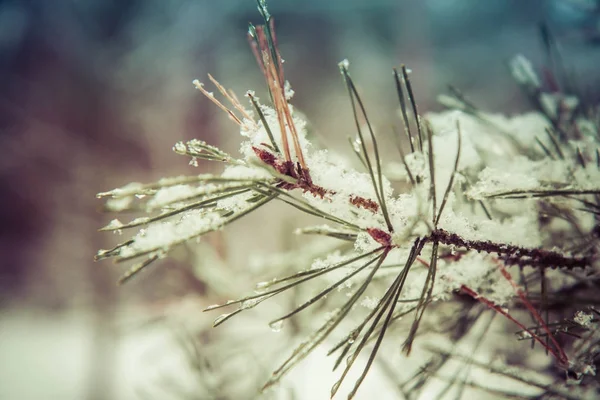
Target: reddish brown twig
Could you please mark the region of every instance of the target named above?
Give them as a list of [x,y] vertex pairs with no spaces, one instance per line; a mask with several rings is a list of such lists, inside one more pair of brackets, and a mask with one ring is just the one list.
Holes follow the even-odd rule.
[[[555,338],[548,326],[546,321],[540,316],[538,312],[528,299],[525,293],[518,286],[504,265],[498,259],[494,259],[494,261],[498,266],[505,279],[509,282],[525,306],[535,319],[546,332],[556,351],[555,355],[561,364],[566,367],[568,366],[568,359],[564,351]],[[544,347],[549,348],[547,342]]]
[[513,317],[504,309],[486,298],[480,295],[469,287],[462,285],[460,289],[461,292],[484,304],[498,313],[503,315],[508,319],[514,323],[531,336],[531,338],[539,343],[551,353],[559,362],[562,366],[566,367],[568,364],[568,359],[560,347],[558,348],[559,352],[550,346],[535,333]]
[[379,209],[378,203],[373,200],[358,196],[354,195],[353,195],[351,196],[350,197],[350,203],[356,206],[357,207],[366,209],[372,211],[373,213],[377,213]]
[[554,251],[547,250],[536,248],[532,249],[514,245],[497,243],[486,240],[467,240],[456,234],[448,232],[442,229],[435,229],[426,240],[435,241],[452,246],[461,247],[467,250],[475,250],[479,252],[494,253],[498,254],[498,258],[506,265],[517,265],[522,267],[527,266],[542,268],[564,268],[568,269],[579,268],[583,268],[591,264],[591,260],[587,257],[568,257]]

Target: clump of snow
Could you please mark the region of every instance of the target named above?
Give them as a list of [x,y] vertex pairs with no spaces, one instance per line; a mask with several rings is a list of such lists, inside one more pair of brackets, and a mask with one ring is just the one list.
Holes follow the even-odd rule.
[[203,192],[208,188],[204,187],[195,187],[188,185],[173,185],[175,186],[160,188],[146,204],[147,210],[149,211],[161,208],[177,201],[183,200]]
[[134,196],[126,196],[124,197],[111,198],[106,201],[106,209],[111,211],[116,212],[122,211],[128,209],[132,204],[134,200]]
[[292,88],[290,83],[286,79],[284,86],[285,99],[289,101],[290,100],[292,99],[295,93],[295,92]]
[[136,194],[142,190],[143,190],[143,184],[136,182],[132,182],[120,188],[117,188],[110,191],[98,193],[96,196],[97,198],[110,197],[116,198],[119,197],[131,196]]
[[[330,191],[323,199],[310,193],[304,193],[303,198],[313,205],[326,212],[352,222],[362,227],[380,226],[383,221],[380,214],[375,214],[370,210],[349,206],[351,198],[356,196],[375,201],[377,197],[370,176],[366,173],[358,172],[342,164],[331,162],[329,152],[325,150],[320,150],[314,153],[308,153],[307,160],[313,184],[326,188]],[[389,181],[385,179],[383,183],[386,196],[390,195],[392,189]]]
[[245,179],[250,180],[258,180],[271,179],[272,175],[264,168],[260,168],[252,167],[244,165],[236,165],[232,166],[228,166],[221,175],[221,177],[226,178],[231,178],[241,180]]
[[498,305],[503,305],[508,303],[511,298],[515,296],[515,290],[508,281],[502,277],[497,264],[493,262],[491,255],[471,251],[465,254],[457,261],[446,262],[442,261],[439,265],[440,275],[436,281],[437,290],[435,289],[439,296],[446,299],[452,292],[460,289],[463,285],[468,287],[492,302]]
[[537,190],[560,185],[564,186],[563,182],[568,182],[570,174],[570,165],[566,162],[562,160],[557,160],[543,159],[539,161],[534,161],[522,156],[511,158],[511,162],[498,167],[487,167],[482,171],[479,174],[477,183],[468,191],[467,195],[471,198],[476,200],[480,200],[495,194],[516,190]]
[[101,230],[108,230],[113,231],[118,234],[122,234],[122,230],[120,229],[124,224],[118,219],[113,219]]
[[[247,162],[257,158],[252,147],[260,147],[264,144],[271,145],[271,140],[262,121],[258,121],[255,127],[244,127],[240,130],[240,134],[250,139],[241,143],[240,151]],[[276,112],[273,108],[264,105],[260,105],[261,110],[274,139],[279,149],[283,148],[281,127]],[[294,112],[294,107],[288,104],[294,126],[297,133],[301,150],[305,155],[309,150],[311,144],[306,137],[306,121]],[[291,155],[293,159],[297,159],[297,157],[293,142],[290,137],[291,127],[286,123],[284,126],[288,140]]]
[[573,319],[574,321],[575,322],[584,327],[588,327],[590,326],[593,319],[593,314],[589,313],[586,313],[582,311],[578,311],[575,315]]
[[597,189],[600,182],[600,169],[593,165],[587,165],[586,168],[578,168],[574,171],[573,176],[574,180],[574,184],[578,189],[585,190],[592,190]]
[[365,232],[362,232],[358,234],[357,238],[354,243],[355,250],[359,253],[365,253],[373,250],[382,246],[374,240],[371,235]]
[[207,213],[201,210],[193,210],[182,213],[175,219],[164,222],[152,224],[135,235],[131,244],[121,248],[119,255],[124,258],[147,252],[162,251],[166,251],[175,245],[196,237],[205,232],[216,229],[221,225],[223,221],[219,214],[211,212]]
[[185,143],[181,141],[178,141],[173,147],[173,151],[177,152],[178,153],[184,153],[187,151],[187,147]]
[[221,210],[225,210],[233,212],[238,212],[243,210],[247,208],[250,203],[247,201],[257,194],[251,191],[247,192],[243,193],[232,196],[227,197],[217,201],[217,209]]
[[[536,146],[536,138],[546,138],[546,129],[550,123],[542,114],[535,112],[524,113],[509,117],[505,115],[480,112],[477,116],[458,110],[448,110],[443,112],[427,114],[427,118],[437,135],[446,131],[455,131],[458,122],[463,139],[463,147],[460,152],[465,152],[464,162],[472,165],[478,160],[489,165],[494,165],[496,161],[502,162],[506,157],[519,154],[523,149],[530,149]],[[471,154],[471,148],[477,152],[478,156]]]
[[427,161],[424,154],[419,152],[413,152],[415,153],[408,154],[405,158],[406,163],[415,178],[426,179],[428,172],[428,166]]
[[511,60],[509,65],[513,76],[516,81],[520,84],[527,86],[540,87],[540,82],[538,77],[531,63],[525,56],[519,54]]

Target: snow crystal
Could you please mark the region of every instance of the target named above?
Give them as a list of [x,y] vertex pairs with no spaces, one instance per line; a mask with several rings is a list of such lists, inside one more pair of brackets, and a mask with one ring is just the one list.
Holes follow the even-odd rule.
[[590,326],[593,319],[593,314],[589,313],[589,314],[582,311],[578,311],[573,319],[574,321],[580,325],[585,327],[589,327]]
[[360,253],[365,253],[373,250],[382,246],[374,240],[368,233],[364,232],[360,232],[357,236],[354,245],[355,250]]
[[284,85],[285,97],[288,101],[292,99],[295,93],[295,92],[292,88],[290,83],[286,80]]
[[173,151],[177,152],[178,153],[186,153],[187,149],[187,147],[184,142],[180,141],[173,146]]
[[369,309],[374,310],[379,302],[380,301],[378,298],[372,297],[367,296],[362,300],[360,304],[365,307]]

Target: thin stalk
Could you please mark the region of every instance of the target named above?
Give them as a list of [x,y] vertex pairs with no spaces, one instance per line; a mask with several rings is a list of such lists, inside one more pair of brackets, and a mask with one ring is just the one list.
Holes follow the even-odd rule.
[[[367,116],[366,110],[362,101],[345,65],[341,63],[340,68],[348,89],[350,99],[357,131],[360,138],[363,153],[379,204],[389,232],[394,232],[393,227],[387,210],[383,185],[383,177],[381,165],[381,160],[375,135],[370,122]],[[367,152],[358,118],[355,101],[356,100],[367,125],[373,145],[377,171],[377,180],[375,177],[372,164]]]
[[409,141],[412,154],[415,150],[414,148],[413,137],[411,132],[407,114],[405,96],[400,77],[396,68],[393,68],[393,72],[396,85],[397,92],[399,100],[402,119],[404,131]]
[[278,147],[271,130],[261,109],[260,106],[255,98],[251,93],[247,93],[247,95],[250,100],[262,123],[264,128],[276,153],[280,153],[280,149]]
[[446,188],[442,202],[437,216],[434,222],[434,226],[436,229],[440,219],[448,198],[449,194],[452,189],[453,184],[455,176],[456,175],[459,163],[461,151],[461,134],[460,125],[458,121],[457,122],[457,152],[453,169],[449,182]]
[[422,126],[415,98],[412,87],[412,84],[408,75],[408,71],[404,63],[401,67],[403,79],[407,90],[409,100],[411,104],[417,127],[417,131],[419,140],[420,151],[423,152],[423,141]]

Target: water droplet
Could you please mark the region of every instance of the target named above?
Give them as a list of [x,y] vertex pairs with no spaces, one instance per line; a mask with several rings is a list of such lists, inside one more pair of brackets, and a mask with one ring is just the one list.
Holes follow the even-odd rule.
[[270,285],[270,281],[261,281],[263,282],[258,282],[256,285],[256,289],[262,289]]
[[215,319],[213,323],[213,328],[221,323],[231,315],[230,313],[225,313],[227,314],[222,314]]
[[283,326],[283,320],[278,320],[269,324],[269,325],[273,332],[280,332]]
[[265,383],[261,391],[262,394],[267,393],[271,392],[271,393],[275,392],[279,385],[281,376],[276,374],[273,374],[269,380]]
[[352,364],[354,358],[352,353],[351,355],[349,355],[346,359],[346,364],[347,366],[351,365],[351,362]]
[[349,344],[353,344],[358,336],[359,335],[359,331],[355,329],[350,334],[348,338],[348,342]]
[[249,299],[242,302],[241,307],[241,308],[246,309],[251,308],[255,306],[258,304],[259,298],[251,298],[253,299]]
[[333,397],[338,390],[341,384],[341,380],[339,380],[335,383],[334,383],[331,389],[331,397]]

